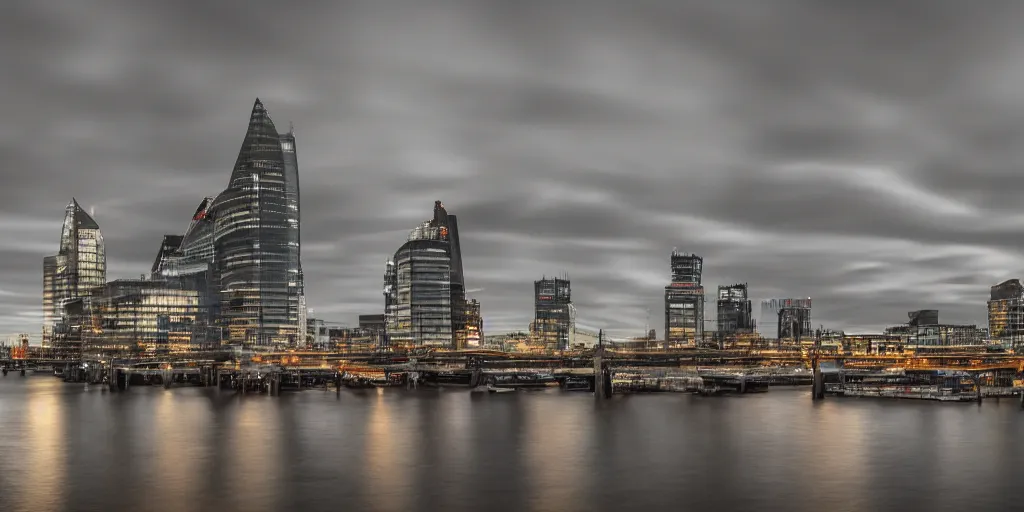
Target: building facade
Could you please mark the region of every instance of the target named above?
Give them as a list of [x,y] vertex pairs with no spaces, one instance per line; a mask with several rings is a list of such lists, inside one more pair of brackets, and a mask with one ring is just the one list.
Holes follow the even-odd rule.
[[535,343],[542,345],[548,350],[568,350],[574,337],[573,332],[575,327],[571,294],[571,285],[568,278],[544,278],[534,282],[535,315],[531,327],[531,337]]
[[761,304],[761,318],[760,327],[764,336],[774,336],[778,339],[787,339],[794,340],[798,337],[803,341],[810,340],[813,335],[811,327],[811,311],[812,301],[809,297],[805,299],[791,298],[764,299]]
[[193,343],[209,348],[219,346],[225,334],[220,325],[220,282],[215,263],[213,205],[214,198],[208,197],[203,199],[193,215],[184,235],[165,235],[153,266],[151,276],[153,280],[167,281],[169,285],[178,289],[196,291],[199,296],[199,314],[196,320],[196,336]]
[[730,336],[750,333],[755,330],[755,322],[752,316],[752,305],[748,295],[748,287],[746,283],[718,287],[717,314],[717,333],[721,336]]
[[477,348],[482,346],[484,336],[483,323],[481,312],[480,303],[476,298],[465,302],[465,316],[466,320],[464,333],[460,347],[465,348]]
[[173,352],[183,352],[199,348],[204,334],[199,320],[202,315],[200,304],[200,294],[197,290],[179,288],[174,282],[146,279],[119,279],[108,283],[86,300],[86,307],[94,320],[85,324],[92,328],[83,328],[83,336],[87,349],[109,352],[155,354]]
[[[54,326],[61,320],[63,307],[69,301],[89,295],[95,288],[103,286],[106,280],[106,263],[104,242],[98,223],[73,199],[66,207],[58,254],[43,258],[43,327],[42,338],[44,346],[52,346]],[[61,356],[74,357],[62,347],[54,346],[55,351]]]
[[456,347],[456,334],[465,330],[466,321],[465,306],[465,289],[456,215],[449,215],[441,202],[436,200],[433,218],[416,227],[387,264],[384,289],[385,301],[386,344],[392,348],[433,347]]
[[989,331],[991,342],[1010,348],[1020,349],[1024,347],[1024,288],[1019,279],[1011,279],[990,288],[990,299],[987,303]]
[[704,289],[701,282],[703,259],[697,255],[681,253],[673,251],[670,260],[672,281],[665,289],[665,345],[695,345],[704,340],[704,308],[705,302]]
[[917,310],[908,313],[908,322],[902,325],[886,328],[884,333],[888,335],[898,335],[905,346],[918,349],[932,347],[967,346],[974,346],[984,344],[988,335],[987,330],[972,324],[944,324],[939,322],[938,310]]
[[216,271],[220,282],[220,320],[225,329],[225,342],[260,346],[294,344],[304,337],[305,328],[300,326],[300,296],[303,292],[302,274],[299,263],[300,251],[297,163],[293,136],[281,137],[264,105],[257,99],[253,107],[246,133],[227,187],[215,200],[212,208],[214,220],[213,241]]

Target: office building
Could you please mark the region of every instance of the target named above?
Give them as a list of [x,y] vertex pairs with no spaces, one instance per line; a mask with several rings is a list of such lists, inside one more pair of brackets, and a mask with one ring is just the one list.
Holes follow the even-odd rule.
[[442,203],[436,200],[433,218],[416,227],[387,264],[384,287],[386,324],[385,344],[393,348],[402,348],[428,346],[455,348],[457,332],[465,329],[465,289],[456,215],[449,215]]
[[477,348],[481,346],[484,334],[480,303],[476,298],[465,302],[465,326],[461,340],[458,343],[461,348]]
[[665,287],[665,345],[692,345],[700,343],[704,336],[704,289],[701,282],[703,259],[696,255],[673,251],[671,255],[671,283]]
[[571,286],[568,278],[543,278],[534,282],[535,316],[530,328],[533,342],[541,345],[548,350],[566,350],[570,348],[573,335],[575,315],[571,297]]
[[300,255],[298,188],[294,135],[281,137],[263,104],[258,98],[253,107],[246,133],[227,187],[215,200],[212,208],[214,221],[213,240],[215,270],[220,282],[220,320],[225,329],[225,341],[232,344],[273,345],[295,344],[304,337],[305,327],[300,327],[300,306],[303,289]]
[[771,336],[773,333],[777,339],[788,339],[792,341],[799,337],[803,341],[810,341],[813,335],[811,328],[811,309],[812,301],[809,297],[805,299],[789,298],[778,298],[761,301],[761,319],[760,326],[763,335]]
[[1004,347],[1018,349],[1024,348],[1024,288],[1019,279],[1010,279],[990,288],[990,299],[987,303],[989,331],[992,343],[1003,345]]
[[200,306],[200,291],[178,288],[177,283],[148,279],[118,279],[108,283],[83,301],[93,321],[87,323],[92,329],[83,328],[83,336],[87,349],[108,353],[149,354],[187,351],[202,348],[200,341],[206,335],[197,321],[203,315]]
[[193,215],[184,235],[165,235],[152,268],[151,279],[166,281],[169,286],[182,290],[195,290],[199,297],[198,313],[193,341],[196,345],[209,348],[219,346],[224,335],[220,325],[220,281],[215,264],[215,255],[213,239],[214,227],[212,208],[214,197],[207,197],[202,200]]
[[908,321],[904,324],[886,328],[884,334],[899,336],[903,345],[917,349],[933,347],[964,346],[980,345],[984,344],[988,334],[985,329],[972,324],[940,324],[938,310],[930,309],[912,311],[908,313]]
[[752,305],[748,295],[748,288],[746,283],[718,287],[717,314],[717,332],[719,336],[729,337],[738,334],[752,333],[755,329],[755,322],[752,316]]
[[[95,288],[104,285],[106,278],[106,263],[104,242],[98,223],[73,199],[66,207],[58,253],[44,258],[43,265],[43,324],[42,341],[44,346],[51,346],[54,325],[61,320],[64,303],[88,295]],[[69,353],[66,347],[53,346],[59,357],[74,357],[73,350]]]

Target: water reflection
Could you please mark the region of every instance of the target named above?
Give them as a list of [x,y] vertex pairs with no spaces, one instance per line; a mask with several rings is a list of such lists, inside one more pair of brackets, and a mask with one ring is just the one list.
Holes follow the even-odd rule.
[[365,477],[364,482],[370,502],[374,510],[411,510],[413,497],[412,486],[412,469],[401,461],[413,445],[415,440],[399,433],[403,430],[416,432],[415,425],[396,425],[399,420],[392,411],[396,406],[394,397],[386,397],[383,389],[378,389],[376,394],[371,398],[373,405],[367,412],[366,418],[365,451],[363,455],[364,467],[350,467],[349,470],[363,473]]
[[155,399],[152,429],[155,448],[154,475],[162,484],[154,490],[147,501],[147,509],[175,511],[178,503],[196,503],[202,474],[200,470],[207,454],[202,451],[208,444],[208,430],[204,427],[208,421],[206,413],[189,390],[184,392],[178,390],[170,391],[164,390]]
[[[588,469],[586,448],[589,444],[592,433],[591,426],[580,421],[580,415],[563,403],[553,400],[538,400],[535,407],[524,408],[525,422],[519,441],[523,449],[523,462],[525,466],[537,469],[527,474],[527,492],[534,510],[572,510],[578,508],[583,498],[579,492]],[[590,402],[589,397],[564,393],[562,400],[577,401],[581,398]],[[542,393],[563,395],[560,391],[551,390]],[[523,396],[523,400],[531,400],[533,396]]]
[[0,494],[12,510],[448,510],[792,510],[1014,510],[1018,467],[1024,455],[1024,414],[1015,402],[975,405],[831,399],[813,404],[806,392],[779,390],[756,396],[714,399],[682,395],[617,396],[609,401],[595,401],[591,395],[551,391],[495,395],[446,390],[377,390],[336,394],[310,391],[271,398],[200,389],[135,388],[125,393],[108,393],[43,378],[0,380]]
[[223,469],[228,475],[224,492],[232,509],[249,511],[278,510],[277,500],[280,496],[281,469],[278,464],[281,457],[280,448],[282,433],[279,428],[278,419],[273,398],[264,396],[239,397],[228,441],[231,446],[229,454],[230,464]]
[[48,384],[53,383],[33,376],[25,388],[25,395],[21,397],[4,396],[4,399],[23,399],[31,404],[24,415],[25,428],[19,432],[25,449],[20,451],[23,458],[20,465],[23,472],[22,487],[15,493],[4,498],[15,503],[14,510],[63,510],[65,503],[67,444],[68,438],[65,434],[65,411],[60,389]]

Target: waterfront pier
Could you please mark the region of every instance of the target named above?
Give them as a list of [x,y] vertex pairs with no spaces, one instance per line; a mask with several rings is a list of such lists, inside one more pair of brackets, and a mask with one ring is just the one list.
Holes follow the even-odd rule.
[[997,352],[954,352],[924,355],[827,353],[816,350],[724,350],[720,349],[614,350],[602,344],[590,351],[568,351],[552,354],[512,353],[483,350],[422,350],[415,353],[290,351],[248,353],[213,351],[132,359],[49,360],[41,358],[0,361],[3,376],[52,373],[67,381],[109,385],[110,389],[123,391],[139,385],[184,386],[212,386],[245,394],[264,393],[275,396],[288,390],[393,387],[474,387],[481,386],[523,388],[558,386],[570,390],[589,390],[603,400],[615,394],[665,391],[707,394],[762,392],[774,386],[810,386],[814,401],[829,396],[910,398],[964,401],[1021,394],[1020,376],[1024,368],[1024,356]]

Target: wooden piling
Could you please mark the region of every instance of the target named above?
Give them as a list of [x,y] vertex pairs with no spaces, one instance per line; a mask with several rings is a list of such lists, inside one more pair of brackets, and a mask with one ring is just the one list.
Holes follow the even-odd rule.
[[815,364],[813,369],[812,388],[812,400],[824,399],[824,382],[823,375],[819,366]]

